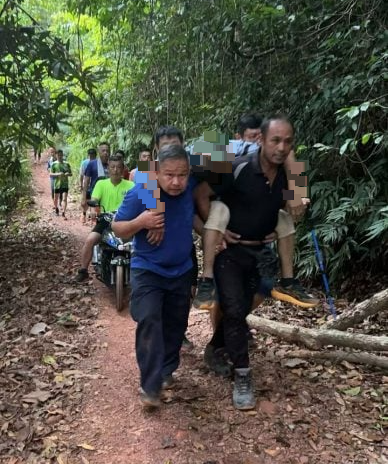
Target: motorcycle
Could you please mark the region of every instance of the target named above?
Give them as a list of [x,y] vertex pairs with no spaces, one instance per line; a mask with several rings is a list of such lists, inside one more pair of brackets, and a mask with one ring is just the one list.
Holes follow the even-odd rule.
[[[96,274],[97,278],[103,282],[106,286],[115,288],[116,302],[116,309],[119,311],[123,310],[124,288],[129,286],[130,269],[129,268],[132,250],[132,240],[123,240],[115,235],[109,225],[103,232],[100,243],[94,246],[93,250],[92,261]],[[113,221],[114,213],[108,212],[97,212],[96,221],[105,221],[110,224]],[[99,209],[98,202],[90,200],[86,203],[91,207]]]

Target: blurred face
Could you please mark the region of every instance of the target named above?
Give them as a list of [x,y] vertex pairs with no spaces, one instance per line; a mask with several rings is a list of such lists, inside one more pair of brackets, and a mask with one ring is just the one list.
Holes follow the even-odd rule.
[[159,170],[157,173],[157,177],[158,183],[160,188],[168,194],[172,196],[177,196],[184,192],[186,188],[188,183],[189,173],[189,164],[187,160],[179,159],[168,159],[159,164]]
[[55,148],[51,147],[48,150],[48,156],[51,157],[56,158],[56,152]]
[[159,139],[159,143],[157,149],[159,152],[164,146],[171,145],[182,145],[182,143],[179,138],[178,136],[163,136]]
[[63,154],[62,152],[57,152],[57,160],[60,162],[64,161],[63,160],[64,155]]
[[139,161],[151,161],[151,153],[148,151],[144,151],[140,153],[139,157]]
[[259,128],[249,128],[244,131],[243,137],[242,139],[247,142],[254,143],[259,141],[260,136],[261,132]]
[[261,141],[262,151],[261,153],[268,163],[275,165],[283,164],[293,147],[294,137],[293,130],[291,126],[288,122],[280,120],[273,120],[271,122],[266,135],[263,135]]
[[103,144],[98,147],[99,153],[100,158],[103,163],[106,164],[110,155],[110,149],[108,145]]
[[109,161],[108,168],[109,176],[111,180],[113,183],[117,183],[121,181],[123,175],[124,169],[124,165],[122,161]]

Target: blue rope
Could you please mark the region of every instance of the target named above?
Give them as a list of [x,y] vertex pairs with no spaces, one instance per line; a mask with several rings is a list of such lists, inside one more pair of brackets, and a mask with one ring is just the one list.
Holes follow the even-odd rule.
[[314,245],[316,258],[320,269],[321,270],[323,283],[326,293],[331,313],[333,316],[334,320],[336,320],[337,315],[333,299],[330,292],[329,283],[325,270],[323,259],[321,251],[319,247],[318,240],[316,234],[315,229],[311,229],[311,235]]

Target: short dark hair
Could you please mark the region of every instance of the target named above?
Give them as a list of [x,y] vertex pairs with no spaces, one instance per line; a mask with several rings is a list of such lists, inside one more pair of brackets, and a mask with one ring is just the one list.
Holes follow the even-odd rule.
[[164,147],[163,147],[158,154],[158,160],[159,164],[161,164],[165,161],[171,159],[179,159],[186,160],[189,164],[189,159],[188,155],[186,151],[182,146],[176,145],[168,145]]
[[114,161],[115,162],[122,162],[123,166],[124,164],[124,159],[122,155],[121,154],[117,154],[117,151],[115,154],[110,156],[108,160],[108,162]]
[[103,146],[104,145],[108,146],[110,149],[110,144],[108,142],[104,141],[102,142],[100,142],[98,146],[99,147]]
[[240,118],[238,122],[237,129],[240,136],[244,135],[245,130],[250,129],[259,129],[262,123],[263,118],[258,114],[256,113],[246,113],[248,114],[243,114]]
[[97,156],[97,152],[95,148],[90,148],[89,150],[88,148],[87,155],[90,156]]
[[165,136],[170,138],[174,137],[178,137],[181,143],[183,143],[183,135],[182,131],[174,126],[161,126],[158,130],[155,135],[155,142],[156,146],[159,146],[159,142],[161,138]]
[[286,115],[280,114],[275,114],[275,115],[265,118],[260,127],[261,132],[264,137],[268,132],[270,125],[272,121],[281,121],[286,123],[290,125],[292,129],[293,133],[295,132],[293,123],[291,121]]
[[119,149],[115,151],[114,154],[115,155],[121,155],[124,159],[125,157],[126,156],[124,151],[120,149]]
[[64,154],[63,150],[59,149],[55,152],[58,154],[60,154],[64,155]]

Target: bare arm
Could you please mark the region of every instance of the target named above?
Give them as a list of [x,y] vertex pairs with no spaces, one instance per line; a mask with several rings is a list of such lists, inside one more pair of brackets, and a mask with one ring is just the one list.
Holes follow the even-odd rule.
[[195,231],[198,235],[202,236],[203,229],[204,223],[200,217],[196,214],[195,213],[193,223],[193,227]]
[[210,197],[214,195],[214,193],[210,186],[207,182],[202,182],[194,189],[193,194],[198,210],[199,214],[203,221],[205,221],[208,219],[210,208]]

